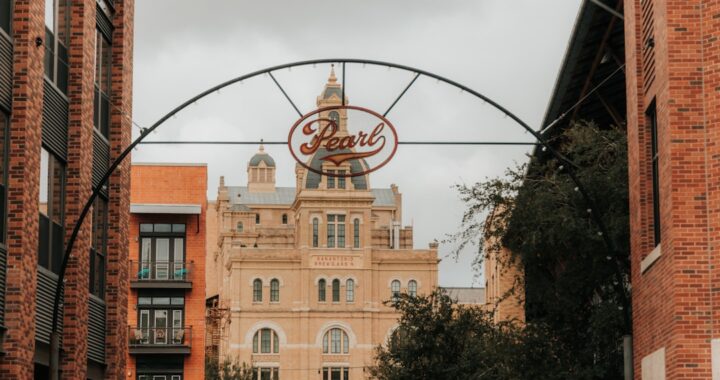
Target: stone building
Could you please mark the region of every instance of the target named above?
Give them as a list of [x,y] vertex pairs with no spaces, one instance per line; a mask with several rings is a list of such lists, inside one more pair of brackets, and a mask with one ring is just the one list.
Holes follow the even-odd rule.
[[[131,132],[133,21],[134,3],[130,0],[30,0],[26,1],[0,1],[0,349],[0,379],[47,379],[51,377],[51,339],[53,312],[58,310],[59,367],[52,374],[65,379],[125,378],[127,298],[126,246],[129,191],[129,171],[127,166],[120,167],[106,184],[99,183],[111,160],[129,144]],[[68,262],[64,285],[64,300],[59,309],[53,307],[65,246],[85,202],[96,187],[101,192],[81,229]]]
[[[209,219],[208,236],[208,297],[217,310],[224,310],[224,316],[216,325],[209,349],[220,357],[235,357],[256,367],[260,379],[308,379],[341,380],[366,378],[365,367],[371,365],[374,347],[384,342],[397,324],[397,313],[382,303],[400,293],[427,294],[437,286],[437,243],[432,243],[428,249],[413,249],[413,231],[411,227],[402,227],[402,197],[397,187],[373,188],[368,174],[349,178],[320,175],[296,165],[296,187],[277,187],[275,181],[277,162],[261,147],[247,164],[248,182],[246,186],[231,186],[221,178],[214,210],[208,213]],[[317,101],[318,106],[341,104],[340,85],[332,74]],[[364,163],[360,161],[337,170],[362,170]],[[341,131],[345,129],[346,117],[337,114]],[[319,169],[319,160],[310,160],[310,166]]]

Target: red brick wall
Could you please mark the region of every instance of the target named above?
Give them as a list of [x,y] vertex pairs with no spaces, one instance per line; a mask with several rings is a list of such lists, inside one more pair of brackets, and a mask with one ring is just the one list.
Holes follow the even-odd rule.
[[[192,263],[190,278],[193,288],[185,292],[185,324],[192,327],[191,354],[185,357],[184,379],[204,379],[205,317],[205,272],[207,189],[207,166],[174,166],[170,163],[165,166],[136,164],[132,166],[131,203],[162,204],[201,204],[201,213],[199,218],[195,215],[159,215],[131,214],[129,243],[130,251],[130,260],[137,261],[139,257],[139,223],[186,223],[186,261]],[[131,291],[128,300],[129,313],[128,318],[128,325],[137,325],[136,307],[137,303],[137,291]],[[133,356],[128,358],[127,371],[135,375],[135,364]]]
[[[85,38],[71,38],[68,48],[69,54],[69,83],[68,88],[69,110],[65,221],[66,229],[65,241],[68,242],[74,226],[85,202],[91,194],[92,184],[91,176],[93,151],[93,93],[94,71],[94,40],[87,37],[95,34],[95,1],[90,0],[73,1],[70,18],[70,35],[81,36]],[[91,218],[86,218],[78,235],[66,271],[66,283],[64,292],[63,351],[61,358],[61,371],[63,379],[73,379],[86,378],[87,374],[88,326],[87,321],[89,312],[88,308],[89,258],[91,231]]]
[[[719,292],[713,289],[712,280],[719,275],[710,271],[718,264],[717,249],[713,243],[717,238],[717,210],[720,205],[718,189],[718,112],[717,38],[720,26],[717,16],[720,12],[718,1],[687,0],[683,1],[654,0],[656,79],[647,92],[644,88],[642,52],[646,44],[641,38],[640,0],[625,2],[630,197],[635,377],[641,379],[641,359],[660,348],[665,348],[665,370],[667,378],[711,378],[710,343],[714,328],[712,302]],[[641,261],[654,249],[653,235],[652,192],[649,130],[643,114],[654,98],[656,102],[659,131],[661,220],[662,230],[661,257],[644,273],[640,272]]]
[[35,328],[35,300],[38,234],[38,209],[42,103],[43,69],[44,48],[35,46],[35,37],[44,36],[44,0],[16,0],[14,6],[13,22],[14,36],[13,81],[14,85],[10,133],[8,192],[8,232],[7,236],[8,254],[5,320],[7,331],[3,348],[5,355],[0,358],[0,377],[4,379],[19,379],[32,378]]
[[[130,156],[128,156],[109,179],[109,216],[108,249],[106,276],[106,370],[105,375],[106,379],[127,379],[125,371],[128,348],[127,332],[129,272],[128,267],[128,240],[130,181]],[[111,108],[110,131],[110,155],[112,161],[131,143],[132,122],[129,118],[132,113],[132,81],[134,6],[134,0],[116,0],[113,21],[111,98],[115,107]]]

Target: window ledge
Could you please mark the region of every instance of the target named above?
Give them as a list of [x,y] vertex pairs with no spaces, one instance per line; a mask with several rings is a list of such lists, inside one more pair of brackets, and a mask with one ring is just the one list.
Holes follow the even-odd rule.
[[661,256],[661,244],[658,244],[645,258],[641,260],[641,274],[644,274]]

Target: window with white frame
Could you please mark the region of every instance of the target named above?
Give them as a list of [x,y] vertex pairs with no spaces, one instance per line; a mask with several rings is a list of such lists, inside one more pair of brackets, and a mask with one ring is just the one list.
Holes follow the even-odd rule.
[[279,353],[279,339],[277,333],[273,330],[269,328],[263,328],[256,332],[253,338],[253,353],[269,354],[271,353],[275,354]]
[[347,333],[343,330],[339,328],[332,328],[326,332],[323,338],[323,354],[349,354],[349,339]]
[[345,248],[345,215],[328,214],[327,217],[327,244],[328,248]]
[[349,278],[346,282],[346,302],[351,303],[349,302],[354,302],[355,295],[354,293],[355,287],[354,280]]

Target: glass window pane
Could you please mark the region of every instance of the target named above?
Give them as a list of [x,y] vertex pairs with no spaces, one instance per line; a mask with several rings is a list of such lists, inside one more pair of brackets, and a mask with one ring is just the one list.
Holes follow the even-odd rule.
[[186,228],[185,224],[173,224],[172,227],[172,231],[175,232],[185,232],[185,228]]
[[157,232],[171,232],[171,225],[169,224],[155,224],[154,227],[154,231]]
[[262,329],[261,332],[261,353],[269,353],[271,352],[270,347],[271,349],[271,330],[269,329]]
[[48,207],[49,165],[49,153],[44,149],[41,149],[40,164],[40,176],[39,199],[39,207],[42,214],[48,215]]
[[253,339],[253,353],[258,353],[259,349],[259,337],[260,331],[259,331],[255,333]]
[[55,32],[55,0],[45,0],[45,25],[48,30]]
[[140,226],[140,232],[153,232],[153,224],[145,223],[141,223]]
[[138,297],[138,304],[141,305],[148,305],[152,303],[152,298],[150,297]]
[[332,281],[332,301],[335,302],[339,302],[340,298],[340,281],[336,279]]
[[170,303],[170,297],[153,297],[153,304],[156,305],[169,305]]
[[184,262],[184,238],[175,238],[174,241],[174,250],[173,261],[178,262]]
[[184,303],[184,297],[172,297],[171,300],[171,304],[174,305],[183,305]]

